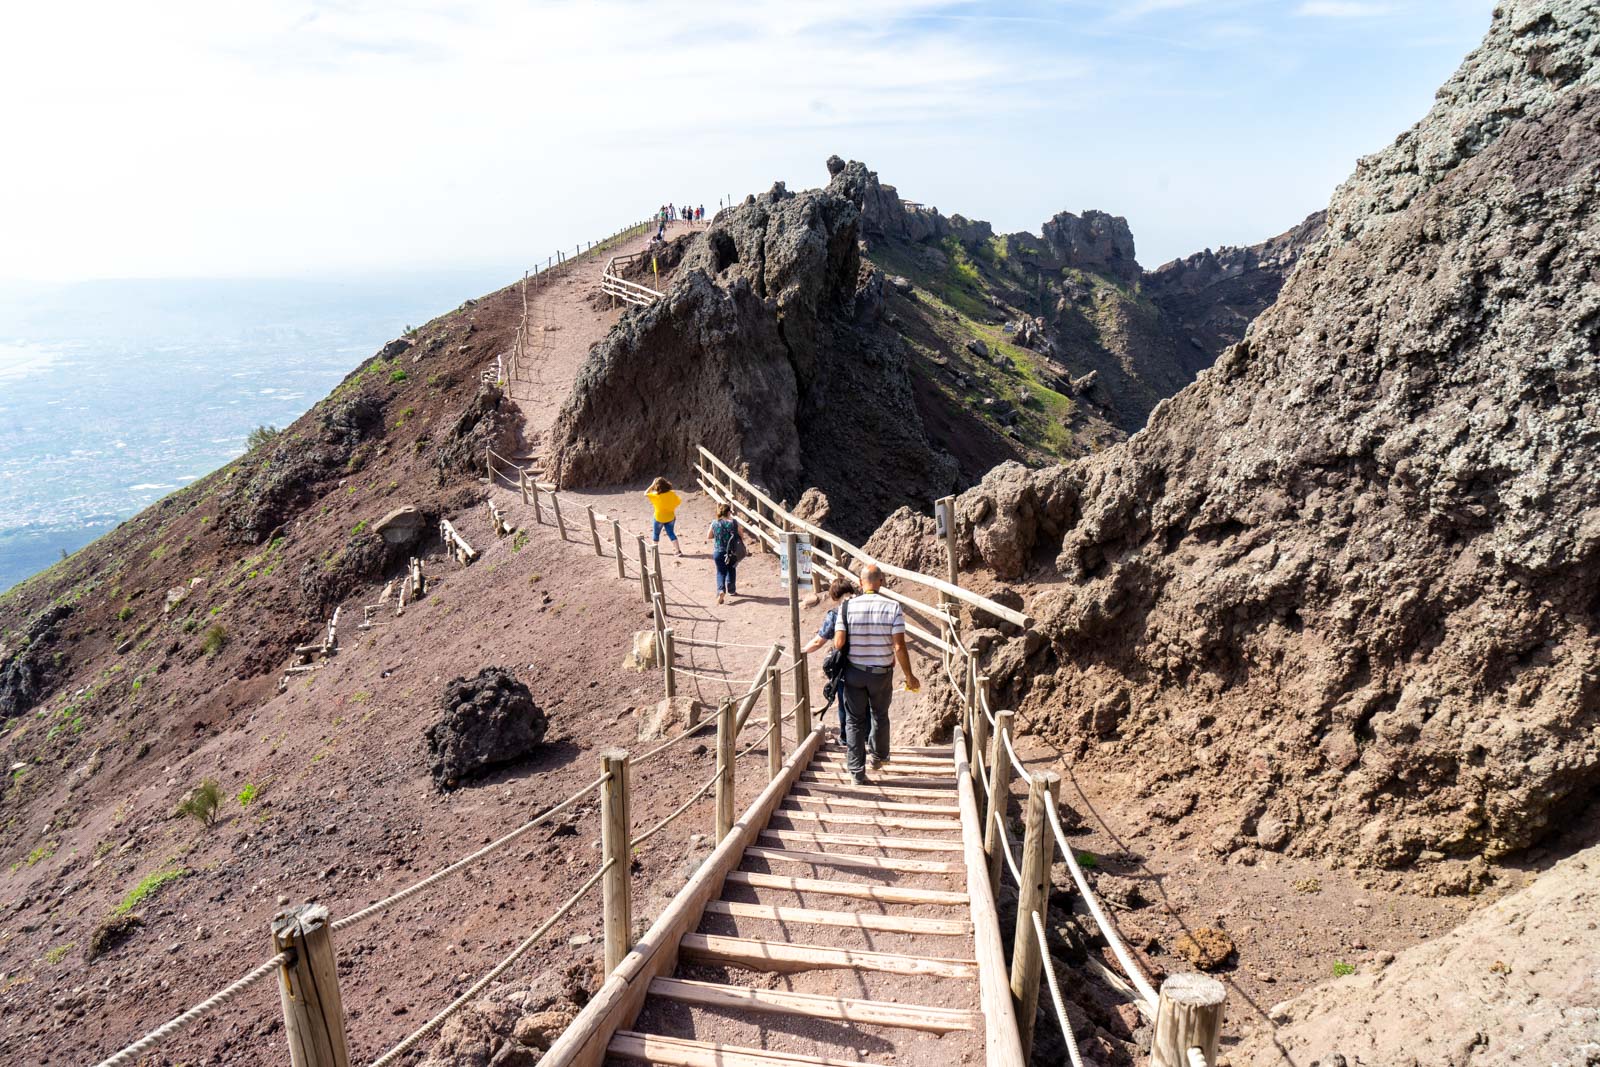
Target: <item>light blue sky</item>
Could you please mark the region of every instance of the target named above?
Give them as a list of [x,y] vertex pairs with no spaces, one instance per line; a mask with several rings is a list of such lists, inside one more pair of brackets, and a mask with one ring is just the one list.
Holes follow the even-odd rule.
[[1171,0],[950,3],[933,0],[705,0],[690,3],[305,0],[254,3],[202,0],[136,5],[98,1],[73,5],[8,5],[0,19],[0,133],[12,162],[0,170],[0,278],[287,276],[495,267],[513,275],[555,247],[599,236],[669,200],[707,203],[786,180],[793,189],[822,183],[827,154],[864,159],[906,197],[1013,229],[1034,228],[1056,211],[1098,208],[1129,217],[1146,267],[1206,246],[1252,242],[1283,230],[1323,204],[1360,155],[1383,147],[1427,110],[1434,91],[1484,34],[1493,0]]

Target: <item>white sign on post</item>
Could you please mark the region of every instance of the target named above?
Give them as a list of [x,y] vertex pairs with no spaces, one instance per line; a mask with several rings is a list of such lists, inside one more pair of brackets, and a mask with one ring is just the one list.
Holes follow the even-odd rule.
[[[809,533],[799,533],[797,537],[796,552],[798,567],[798,580],[802,582],[812,580],[812,546]],[[780,579],[786,584],[788,580],[788,554],[786,550],[779,553],[780,569]]]
[[935,515],[937,536],[942,538],[946,535],[948,528],[948,508],[944,499],[935,503]]

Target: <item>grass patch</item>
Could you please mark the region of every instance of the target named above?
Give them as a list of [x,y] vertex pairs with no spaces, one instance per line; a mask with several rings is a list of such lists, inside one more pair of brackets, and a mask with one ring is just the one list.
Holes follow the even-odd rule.
[[1338,961],[1333,964],[1332,970],[1335,977],[1346,977],[1356,973],[1356,967],[1346,962]]
[[46,963],[52,966],[59,964],[64,957],[76,946],[75,942],[53,947],[45,952],[43,957]]
[[254,784],[248,783],[236,794],[236,799],[241,807],[248,807],[256,797],[258,792],[257,788]]
[[1097,856],[1090,852],[1080,852],[1077,857],[1079,865],[1086,869],[1093,869],[1097,868],[1099,862]]
[[202,652],[206,655],[213,656],[222,651],[228,643],[229,639],[226,629],[221,623],[215,623],[207,629],[201,643]]
[[161,890],[164,886],[185,876],[189,873],[184,867],[170,867],[150,874],[141,879],[125,896],[113,911],[113,915],[120,916],[127,915]]
[[216,822],[221,801],[220,787],[216,779],[204,779],[178,806],[177,811],[193,818],[205,827],[212,827]]

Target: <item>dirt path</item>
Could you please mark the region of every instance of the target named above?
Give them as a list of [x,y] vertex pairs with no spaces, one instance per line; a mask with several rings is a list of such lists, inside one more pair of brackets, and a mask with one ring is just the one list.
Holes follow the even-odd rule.
[[[599,282],[605,263],[612,257],[647,249],[654,230],[609,247],[579,255],[553,270],[548,280],[528,282],[528,310],[523,357],[510,373],[507,391],[523,410],[525,418],[524,437],[533,455],[537,453],[575,381],[577,373],[589,351],[616,323],[628,305],[613,306],[599,295]],[[681,221],[668,224],[666,235],[669,239],[691,231],[689,224]]]

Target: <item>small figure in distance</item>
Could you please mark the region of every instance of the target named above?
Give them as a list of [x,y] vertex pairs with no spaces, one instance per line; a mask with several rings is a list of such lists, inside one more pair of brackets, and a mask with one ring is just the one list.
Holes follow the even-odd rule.
[[652,542],[659,543],[661,534],[664,530],[679,556],[684,555],[675,532],[676,510],[682,502],[681,496],[674,491],[670,482],[665,477],[657,477],[645,493],[652,505],[654,521]]
[[[826,612],[817,632],[802,650],[806,655],[815,652],[826,643],[832,643],[835,636],[837,620],[841,607],[833,607]],[[835,604],[856,593],[855,585],[843,576],[833,578],[828,590],[829,596]],[[824,695],[827,702],[820,713],[825,716],[828,707],[839,695],[839,684],[831,677],[824,686]],[[839,730],[837,743],[843,747],[846,737],[846,715],[842,698],[839,703]]]
[[905,639],[905,624],[901,605],[879,593],[884,577],[880,567],[870,563],[861,572],[862,593],[841,607],[836,623],[835,648],[848,649],[848,661],[840,680],[841,696],[846,712],[847,766],[856,785],[870,784],[866,768],[877,769],[890,758],[890,733],[889,710],[892,699],[894,664],[899,663],[908,693],[920,690],[920,682],[911,667]]
[[737,596],[736,570],[738,562],[744,556],[745,548],[737,523],[733,518],[730,505],[725,503],[718,506],[715,519],[709,526],[707,538],[712,543],[713,559],[716,571],[717,604],[725,603],[725,596]]

